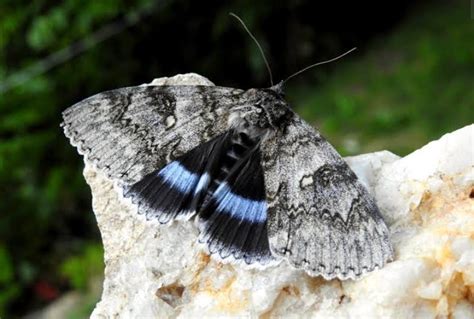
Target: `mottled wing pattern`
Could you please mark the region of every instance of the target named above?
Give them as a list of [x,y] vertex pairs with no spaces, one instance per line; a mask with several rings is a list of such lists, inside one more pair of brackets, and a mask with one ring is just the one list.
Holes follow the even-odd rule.
[[295,114],[293,119],[284,131],[280,132],[274,137],[265,141],[262,147],[268,207],[268,231],[270,247],[273,254],[286,258],[293,266],[303,269],[311,275],[321,275],[327,279],[338,278],[342,279],[358,277],[362,274],[381,267],[394,256],[389,239],[389,232],[374,201],[352,171],[332,146],[317,132]]
[[165,165],[181,155],[227,130],[229,111],[241,90],[210,86],[144,86],[123,88],[97,94],[74,105],[63,112],[63,127],[66,135],[81,154],[109,177],[123,184],[130,184],[138,181],[147,174]]

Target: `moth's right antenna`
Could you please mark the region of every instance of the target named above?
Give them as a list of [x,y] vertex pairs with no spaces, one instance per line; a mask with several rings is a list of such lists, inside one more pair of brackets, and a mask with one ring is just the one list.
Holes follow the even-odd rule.
[[307,70],[316,66],[328,63],[335,61],[352,52],[358,48],[355,47],[338,56],[329,60],[324,61],[313,64],[302,69],[291,75],[281,82],[283,83],[287,82],[290,79],[302,73]]
[[229,13],[229,15],[233,17],[239,21],[242,25],[246,31],[257,45],[262,56],[267,69],[270,77],[271,86],[273,86],[273,79],[271,69],[267,60],[265,56],[264,52],[262,48],[257,40],[247,27],[243,20],[235,14],[233,13]]

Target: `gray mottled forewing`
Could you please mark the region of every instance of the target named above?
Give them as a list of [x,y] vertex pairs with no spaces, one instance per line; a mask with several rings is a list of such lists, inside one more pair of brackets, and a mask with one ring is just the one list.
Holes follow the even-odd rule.
[[381,267],[393,258],[393,251],[390,243],[388,230],[373,199],[335,149],[309,125],[295,115],[290,125],[282,132],[262,143],[263,160],[268,208],[268,232],[271,251],[275,255],[285,257],[291,265],[303,269],[312,276],[320,275],[327,279],[338,278],[342,279],[357,278],[365,273]]
[[97,94],[74,105],[63,112],[63,124],[64,132],[71,142],[85,158],[106,173],[108,177],[125,184],[137,182],[143,176],[165,165],[176,157],[227,130],[229,111],[241,91],[229,88],[204,86],[143,86],[118,89]]

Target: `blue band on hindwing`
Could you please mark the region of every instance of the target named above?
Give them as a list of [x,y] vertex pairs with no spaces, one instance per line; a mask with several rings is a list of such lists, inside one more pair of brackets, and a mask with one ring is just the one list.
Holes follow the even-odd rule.
[[199,213],[200,240],[205,241],[211,253],[218,253],[222,259],[231,255],[248,263],[259,262],[264,263],[271,259],[266,229],[267,219],[267,208],[263,175],[259,154],[248,147],[242,151],[250,152],[245,159],[228,156],[230,149],[234,151],[237,146],[228,146],[233,143],[241,146],[242,140],[231,140],[227,134],[202,145],[145,176],[131,187],[126,196],[131,197],[148,219],[155,218],[161,223],[165,224],[182,217],[189,218],[195,214]]
[[214,195],[214,199],[217,204],[217,211],[231,215],[231,217],[253,223],[257,222],[261,223],[265,222],[267,218],[266,213],[267,206],[266,201],[260,201],[248,199],[233,193],[227,183],[224,183],[219,186]]
[[193,173],[189,171],[177,161],[175,161],[170,163],[161,170],[158,174],[170,187],[178,189],[181,192],[186,194],[191,192],[197,184],[200,186],[201,182],[199,175]]
[[202,190],[207,187],[210,182],[210,175],[207,173],[206,173],[201,176],[194,192],[194,194],[197,194]]

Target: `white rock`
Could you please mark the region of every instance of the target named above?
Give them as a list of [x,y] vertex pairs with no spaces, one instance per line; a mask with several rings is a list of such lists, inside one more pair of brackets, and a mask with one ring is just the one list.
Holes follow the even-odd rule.
[[[311,278],[303,272],[293,269],[284,262],[266,269],[248,269],[241,265],[223,264],[208,257],[196,243],[198,232],[193,222],[177,222],[168,227],[145,221],[134,214],[132,209],[120,201],[111,181],[85,163],[84,175],[92,190],[93,207],[102,236],[105,252],[105,277],[103,294],[91,317],[96,318],[188,318],[192,317],[215,318],[245,317],[250,318],[308,317],[317,318],[440,318],[451,316],[455,318],[474,318],[474,199],[470,198],[474,193],[474,124],[448,134],[402,159],[386,151],[346,158],[349,164],[376,199],[391,230],[396,253],[395,261],[357,281],[326,281],[320,278]],[[195,74],[153,80],[153,85],[192,84],[213,85],[210,81]]]

